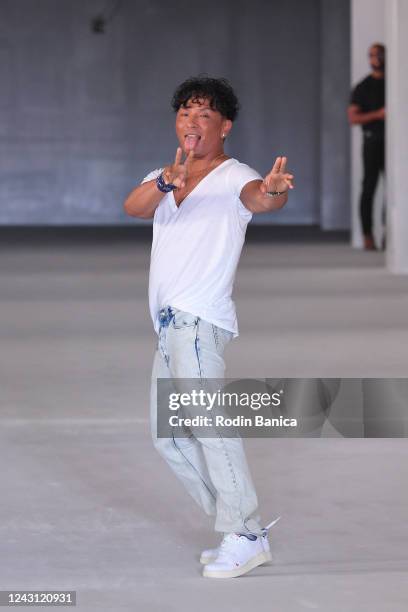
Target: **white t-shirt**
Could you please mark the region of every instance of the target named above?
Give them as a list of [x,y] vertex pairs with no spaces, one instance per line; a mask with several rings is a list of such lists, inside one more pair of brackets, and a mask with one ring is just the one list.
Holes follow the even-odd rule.
[[[263,178],[258,172],[232,157],[219,165],[201,180],[177,208],[173,192],[167,193],[160,202],[155,212],[153,222],[153,237],[149,281],[149,307],[155,330],[159,331],[158,313],[162,307],[169,305],[188,312],[218,326],[233,332],[234,336],[238,336],[238,327],[234,302],[231,297],[235,274],[245,237],[246,228],[253,215],[243,204],[239,198],[242,188],[250,181]],[[146,176],[142,182],[155,179],[163,170],[157,169]]]

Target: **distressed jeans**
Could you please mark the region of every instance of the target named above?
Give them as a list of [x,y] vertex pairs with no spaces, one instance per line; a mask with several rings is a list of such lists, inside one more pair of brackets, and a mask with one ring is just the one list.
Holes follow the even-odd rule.
[[[154,359],[151,386],[151,431],[154,445],[193,498],[207,515],[215,516],[215,531],[223,532],[250,533],[257,535],[262,533],[259,516],[257,512],[258,502],[245,454],[242,439],[238,437],[197,437],[192,433],[187,437],[158,438],[157,433],[157,378],[174,378],[174,388],[177,393],[177,379],[183,378],[216,379],[224,378],[225,364],[223,357],[224,349],[232,337],[232,333],[189,313],[167,306],[159,312],[160,324],[158,344]],[[202,407],[205,415],[206,408]]]

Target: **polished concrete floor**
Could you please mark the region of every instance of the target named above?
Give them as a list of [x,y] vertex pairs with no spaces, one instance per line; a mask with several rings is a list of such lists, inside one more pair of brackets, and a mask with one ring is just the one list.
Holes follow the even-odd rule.
[[[247,449],[265,523],[282,514],[282,519],[271,531],[273,563],[238,579],[219,581],[201,578],[198,557],[200,549],[217,543],[210,519],[203,517],[151,445],[147,418],[149,377],[155,341],[147,309],[149,243],[144,240],[99,240],[24,240],[3,242],[0,260],[1,292],[0,360],[1,414],[0,589],[77,590],[77,610],[218,611],[406,612],[408,606],[408,447],[406,439],[347,439],[336,436],[317,439],[246,440]],[[337,241],[265,240],[246,244],[237,276],[235,292],[241,335],[227,350],[228,376],[263,377],[294,376],[407,377],[408,351],[408,278],[386,274],[383,265],[384,254],[352,251],[346,243]]]

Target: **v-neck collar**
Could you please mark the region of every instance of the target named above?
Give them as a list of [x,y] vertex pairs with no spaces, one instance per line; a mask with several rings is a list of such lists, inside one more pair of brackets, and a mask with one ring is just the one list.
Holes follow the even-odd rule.
[[229,158],[223,161],[219,165],[214,168],[197,183],[190,193],[187,194],[180,203],[181,204],[177,205],[174,195],[174,191],[171,192],[171,203],[172,207],[175,211],[179,210],[186,201],[200,186],[204,181],[226,163],[234,160],[234,158]]

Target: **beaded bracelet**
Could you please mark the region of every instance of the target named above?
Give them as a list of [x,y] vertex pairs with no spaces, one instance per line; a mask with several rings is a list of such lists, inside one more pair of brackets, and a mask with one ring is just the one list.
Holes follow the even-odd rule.
[[283,192],[277,191],[268,191],[267,190],[266,195],[270,197],[278,196],[282,195],[286,193],[286,191],[281,191]]

